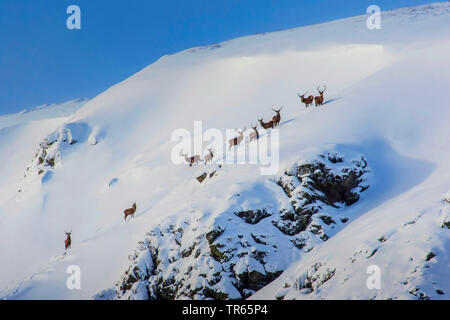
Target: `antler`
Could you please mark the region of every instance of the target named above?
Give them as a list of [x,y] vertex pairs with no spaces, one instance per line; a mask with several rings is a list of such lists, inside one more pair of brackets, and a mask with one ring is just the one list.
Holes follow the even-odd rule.
[[318,92],[321,93],[325,92],[327,88],[325,84],[324,87],[325,87],[323,91],[320,90],[320,86],[317,87]]

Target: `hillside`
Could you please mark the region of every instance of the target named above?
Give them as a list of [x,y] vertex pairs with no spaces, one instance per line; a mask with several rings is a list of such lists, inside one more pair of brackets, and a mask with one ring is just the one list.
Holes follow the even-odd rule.
[[[0,298],[13,299],[174,299],[236,298],[285,299],[357,298],[362,299],[449,299],[450,204],[443,200],[450,188],[450,125],[450,94],[447,87],[450,82],[450,2],[383,12],[381,30],[366,29],[366,15],[273,33],[250,36],[163,57],[155,63],[75,109],[53,120],[36,109],[31,119],[20,122],[20,131],[2,124],[25,118],[25,113],[0,119],[0,157],[3,163],[0,202]],[[189,165],[171,161],[180,157],[172,134],[181,128],[194,132],[194,121],[202,121],[203,131],[243,129],[273,117],[272,108],[283,106],[278,130],[260,130],[261,140],[279,137],[279,164],[273,174],[262,175],[261,165],[222,163],[228,144],[217,143],[212,165]],[[326,85],[324,106],[304,108],[296,93],[316,94],[317,85]],[[66,289],[67,269],[71,265],[81,266],[81,290]],[[367,289],[367,266],[376,265],[381,269],[381,290]],[[235,150],[241,156],[256,143],[247,141],[251,130],[245,131],[246,141]],[[134,217],[124,221],[123,211],[135,202],[138,208]],[[64,255],[65,231],[72,231],[72,248]],[[190,154],[201,153],[197,150],[184,150]],[[205,175],[201,184],[196,178]]]

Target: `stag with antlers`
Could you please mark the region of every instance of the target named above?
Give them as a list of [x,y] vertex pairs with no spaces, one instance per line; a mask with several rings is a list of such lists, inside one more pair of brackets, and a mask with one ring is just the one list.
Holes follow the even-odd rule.
[[65,250],[67,251],[71,246],[71,235],[72,231],[68,232],[64,231],[66,235],[67,239],[66,237],[65,244]]
[[282,106],[281,108],[277,110],[273,109],[272,110],[277,114],[273,117],[273,121],[274,127],[275,127],[279,125],[281,121],[281,117],[280,113],[283,108]]
[[134,202],[131,208],[124,210],[124,220],[126,221],[128,216],[132,216],[130,217],[134,218],[134,215],[136,211],[136,202]]
[[321,92],[319,85],[317,88],[318,92],[319,92],[319,96],[314,97],[315,103],[316,108],[318,106],[323,105],[324,101],[324,97],[323,94],[326,90],[327,88],[325,84],[323,92],[322,90]]
[[250,133],[249,138],[250,136],[250,142],[256,140],[260,139],[259,138],[259,133],[257,129],[257,126],[251,126],[254,131]]
[[210,161],[211,163],[214,156],[213,150],[212,148],[208,148],[208,152],[204,157],[204,161],[206,166]]
[[201,156],[197,155],[189,157],[188,155],[183,153],[183,151],[181,151],[180,154],[180,156],[184,157],[185,160],[189,165],[191,168],[193,164],[197,164],[201,162],[202,162]]
[[229,149],[230,151],[233,146],[239,146],[241,142],[242,142],[244,138],[243,133],[245,132],[246,128],[245,126],[244,129],[241,131],[235,129],[239,134],[238,136],[234,138],[229,140]]
[[314,97],[311,94],[309,97],[305,98],[305,95],[308,93],[306,92],[302,95],[298,94],[299,97],[302,103],[304,103],[306,108],[307,108],[311,105],[312,105]]

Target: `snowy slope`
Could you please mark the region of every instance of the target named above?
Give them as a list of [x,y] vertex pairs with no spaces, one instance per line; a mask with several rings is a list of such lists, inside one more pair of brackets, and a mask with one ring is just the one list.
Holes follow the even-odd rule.
[[25,169],[32,158],[42,138],[49,134],[57,127],[64,123],[69,117],[86,103],[89,99],[79,99],[64,103],[47,105],[25,110],[18,114],[0,115],[0,160],[1,164],[0,169],[0,191],[0,225],[3,243],[0,251],[6,255],[15,255],[16,259],[13,265],[8,262],[2,261],[2,270],[1,274],[2,282],[12,278],[16,270],[22,269],[28,272],[33,271],[24,266],[33,262],[30,255],[20,255],[16,252],[26,251],[27,244],[18,240],[22,234],[32,232],[30,225],[13,214],[11,207],[19,205],[16,200],[24,175]]
[[[449,190],[450,94],[446,89],[450,80],[450,4],[446,2],[382,13],[382,30],[367,30],[364,16],[268,34],[251,36],[163,57],[159,61],[93,99],[64,121],[46,124],[46,130],[27,133],[33,137],[31,151],[20,155],[13,168],[2,173],[11,181],[1,186],[0,209],[0,266],[0,297],[13,299],[140,298],[154,297],[199,298],[274,298],[301,299],[334,298],[449,298],[450,284],[448,279],[450,240],[447,226],[449,204],[442,200]],[[182,127],[192,131],[195,120],[202,120],[204,128],[233,129],[256,124],[258,118],[269,119],[273,106],[284,106],[280,129],[280,168],[274,176],[262,176],[258,165],[197,166],[175,165],[170,156],[176,143],[170,140],[173,131]],[[369,186],[353,204],[331,203],[328,196],[317,204],[319,212],[311,216],[314,222],[295,235],[286,234],[280,226],[284,210],[293,204],[276,181],[287,182],[286,170],[321,160],[320,155],[336,153],[343,157],[346,168],[353,168],[363,156],[370,170],[364,180]],[[314,94],[318,84],[327,84],[325,106],[306,108],[298,101],[297,92]],[[16,132],[1,133],[3,159],[24,149],[17,147],[22,135]],[[237,211],[265,209],[271,214],[252,226],[235,215]],[[68,265],[81,266],[82,290],[67,290]],[[382,283],[380,290],[367,290],[367,265],[380,266]],[[246,273],[268,276],[256,283],[249,277],[242,286],[232,279]],[[135,200],[137,204],[136,218],[123,222],[123,213]],[[72,230],[72,249],[63,256],[64,231]],[[323,160],[332,172],[344,174],[338,162]],[[190,257],[186,252],[198,239],[199,254]],[[206,170],[214,175],[201,184],[195,179]],[[170,281],[175,277],[179,286],[159,286],[158,279]],[[329,224],[317,219],[324,213],[337,222]],[[299,175],[297,183],[304,189],[307,176]],[[306,238],[306,247],[300,246],[293,237]],[[319,194],[321,188],[311,188],[308,192]],[[322,232],[310,228],[320,223]],[[437,256],[424,261],[431,251]],[[208,238],[209,231],[218,230],[223,229]],[[266,248],[266,238],[275,250]]]

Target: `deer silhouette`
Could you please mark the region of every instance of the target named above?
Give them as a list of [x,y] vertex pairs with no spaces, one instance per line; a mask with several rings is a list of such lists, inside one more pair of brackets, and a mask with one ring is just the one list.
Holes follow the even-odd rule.
[[311,94],[309,97],[305,98],[305,95],[308,93],[306,92],[302,95],[298,94],[299,97],[302,103],[304,103],[306,108],[310,106],[312,103],[314,98]]
[[65,250],[67,251],[71,246],[71,235],[72,231],[68,232],[64,231],[67,237],[65,241]]
[[273,120],[272,120],[268,122],[264,122],[262,118],[260,119],[258,119],[258,120],[263,128],[266,129],[272,128],[273,129],[274,127]]
[[130,217],[134,218],[134,215],[136,211],[136,202],[134,202],[131,208],[129,208],[125,210],[124,211],[124,220],[126,221],[128,216],[132,216]]
[[318,85],[317,89],[319,93],[319,96],[314,97],[315,103],[316,108],[318,106],[323,105],[324,101],[324,97],[323,94],[326,90],[327,89],[326,85],[323,91],[321,91],[319,87]]
[[257,126],[252,126],[252,128],[254,131],[255,132],[251,132],[249,136],[250,138],[250,142],[254,140],[258,140],[259,138],[259,133],[257,129]]
[[245,128],[241,131],[235,129],[239,134],[238,136],[230,140],[229,141],[229,149],[230,151],[233,146],[239,146],[241,142],[242,142],[244,137],[243,136],[244,131],[245,133],[246,127],[243,127]]
[[213,150],[212,148],[208,148],[208,152],[209,151],[204,157],[205,166],[208,162],[212,162],[212,160],[214,156]]
[[186,152],[186,154],[184,154],[181,150],[180,155],[180,156],[184,157],[185,160],[189,165],[191,168],[193,164],[197,164],[202,161],[201,157],[198,155],[193,156],[189,157]]
[[274,127],[275,127],[279,125],[281,121],[281,117],[280,113],[283,108],[283,107],[277,110],[273,109],[272,110],[277,114],[273,117],[273,121]]

